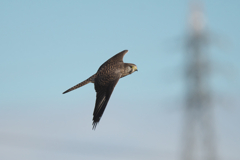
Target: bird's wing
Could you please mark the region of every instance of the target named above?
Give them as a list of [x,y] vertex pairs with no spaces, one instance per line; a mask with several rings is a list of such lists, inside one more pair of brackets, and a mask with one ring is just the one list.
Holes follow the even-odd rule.
[[128,51],[129,50],[124,50],[120,52],[115,55],[108,60],[111,60],[117,62],[123,62],[123,58],[124,56]]
[[97,93],[96,98],[95,108],[93,114],[93,129],[95,129],[97,124],[100,120],[101,116],[102,116],[105,109],[112,93],[121,76],[120,72],[119,74],[115,75],[113,80],[106,84],[107,85],[102,86],[95,82],[95,89]]
[[108,65],[110,63],[123,62],[123,58],[124,56],[128,51],[129,50],[124,50],[120,52],[115,55],[109,59],[99,67],[98,71],[102,69],[100,68],[104,68],[103,67]]

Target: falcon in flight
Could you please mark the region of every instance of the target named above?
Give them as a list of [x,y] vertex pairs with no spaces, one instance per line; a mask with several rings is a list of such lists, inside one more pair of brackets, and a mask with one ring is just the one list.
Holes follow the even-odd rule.
[[123,60],[124,55],[128,52],[128,50],[124,50],[106,61],[106,62],[101,65],[96,73],[84,81],[72,87],[64,92],[62,93],[64,94],[71,91],[83,86],[91,82],[94,83],[94,86],[97,93],[96,98],[95,108],[93,114],[93,121],[92,126],[93,124],[93,129],[95,129],[102,116],[105,109],[116,84],[118,83],[119,79],[133,73],[133,72],[137,71],[137,67],[135,64],[129,63],[124,63]]

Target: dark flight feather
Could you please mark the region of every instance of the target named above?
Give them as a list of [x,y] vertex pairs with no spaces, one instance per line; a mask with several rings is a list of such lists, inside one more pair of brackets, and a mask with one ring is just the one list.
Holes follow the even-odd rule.
[[109,82],[108,86],[99,86],[96,82],[95,84],[95,88],[97,93],[96,100],[95,108],[93,114],[93,129],[95,129],[97,125],[98,122],[100,121],[101,117],[103,114],[108,102],[115,87],[119,80],[121,75],[119,74],[117,74],[115,80],[110,82]]

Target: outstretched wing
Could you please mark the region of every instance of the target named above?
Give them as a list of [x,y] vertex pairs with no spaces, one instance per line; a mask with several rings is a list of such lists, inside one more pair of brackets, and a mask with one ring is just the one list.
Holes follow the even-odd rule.
[[109,62],[109,60],[119,62],[123,62],[123,58],[124,56],[128,51],[129,50],[124,50],[120,52],[115,55],[108,60]]
[[114,79],[107,84],[103,86],[99,85],[96,81],[95,84],[95,89],[97,93],[96,98],[95,108],[93,114],[93,129],[95,129],[97,125],[98,122],[100,121],[101,117],[103,114],[109,100],[114,89],[114,88],[119,80],[121,76],[119,73],[118,75],[116,75]]
[[108,65],[110,63],[123,62],[123,58],[124,56],[128,51],[129,50],[124,50],[120,52],[115,55],[109,59],[99,67],[98,71],[102,69],[100,68],[104,68],[103,67]]

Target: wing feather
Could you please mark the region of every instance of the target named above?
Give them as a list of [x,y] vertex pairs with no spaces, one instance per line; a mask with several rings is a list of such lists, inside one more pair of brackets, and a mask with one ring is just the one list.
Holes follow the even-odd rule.
[[95,85],[96,85],[95,88],[97,93],[96,98],[95,108],[93,114],[93,129],[95,129],[97,125],[98,122],[100,121],[101,117],[102,116],[110,98],[113,91],[120,78],[120,74],[116,76],[115,80],[112,81],[108,83],[108,86],[99,86],[96,82]]
[[99,67],[98,71],[102,69],[103,67],[108,65],[110,63],[123,62],[123,58],[124,56],[128,51],[129,50],[124,50],[120,52],[115,55],[109,59]]

